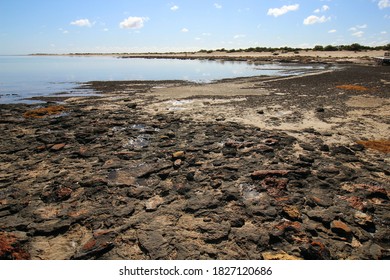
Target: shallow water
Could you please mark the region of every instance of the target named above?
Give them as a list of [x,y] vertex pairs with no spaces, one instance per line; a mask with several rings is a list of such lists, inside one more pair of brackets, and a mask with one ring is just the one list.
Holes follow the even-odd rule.
[[208,82],[221,79],[265,75],[275,76],[294,75],[313,70],[324,70],[324,65],[271,64],[258,65],[239,62],[196,60],[162,59],[146,59],[138,58],[126,59],[104,56],[83,57],[61,56],[0,56],[0,103],[27,103],[24,99],[39,96],[47,96],[60,93],[65,94],[79,95],[92,93],[84,89],[77,89],[78,84],[90,81],[143,80],[184,80],[198,82]]

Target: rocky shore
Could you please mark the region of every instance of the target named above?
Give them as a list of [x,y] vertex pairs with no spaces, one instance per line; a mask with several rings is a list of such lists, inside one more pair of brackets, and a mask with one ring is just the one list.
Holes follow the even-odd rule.
[[279,78],[257,77],[221,81],[209,84],[195,84],[178,81],[154,82],[92,82],[83,86],[100,91],[100,96],[68,98],[59,103],[48,102],[40,105],[0,105],[0,259],[295,259],[390,259],[390,157],[389,127],[390,123],[390,68],[350,65],[318,74]]

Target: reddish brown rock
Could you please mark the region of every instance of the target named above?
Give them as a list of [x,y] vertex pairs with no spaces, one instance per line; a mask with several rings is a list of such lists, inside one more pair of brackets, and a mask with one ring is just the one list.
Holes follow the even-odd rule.
[[339,235],[344,236],[350,236],[352,232],[351,228],[346,224],[343,222],[339,220],[335,220],[331,222],[331,230]]
[[59,143],[61,144],[56,144],[51,147],[50,150],[53,151],[59,151],[63,149],[66,145],[65,143]]
[[103,254],[109,251],[115,246],[114,239],[114,234],[110,233],[104,234],[96,234],[84,244],[81,248],[78,253],[73,256],[73,259],[92,259],[98,257]]
[[267,178],[266,178],[261,183],[262,187],[265,188],[268,194],[275,197],[280,197],[284,195],[288,181],[288,179]]
[[15,234],[3,232],[0,232],[0,259],[7,260],[25,260],[30,258],[30,256],[27,252],[23,250],[21,246],[21,242],[17,237]]
[[362,199],[362,198],[355,196],[349,196],[351,197],[344,196],[340,196],[339,198],[348,202],[350,206],[360,211],[361,211],[365,210],[367,206],[367,202]]
[[277,229],[283,232],[287,230],[300,231],[302,230],[302,224],[298,222],[294,222],[287,221],[280,223],[274,227]]
[[45,146],[47,145],[41,145],[37,147],[34,149],[38,152],[42,152],[45,151],[47,147]]
[[56,192],[58,199],[58,200],[62,201],[67,199],[71,196],[72,192],[73,192],[71,188],[65,187],[60,187]]

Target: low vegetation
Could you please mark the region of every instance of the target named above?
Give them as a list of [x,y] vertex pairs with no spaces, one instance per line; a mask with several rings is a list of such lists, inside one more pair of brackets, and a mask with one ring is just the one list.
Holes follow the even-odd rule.
[[387,154],[390,153],[390,140],[369,140],[367,141],[358,141],[357,143],[364,146],[366,148],[376,150]]
[[65,107],[61,106],[48,106],[50,107],[45,107],[27,111],[22,115],[26,118],[42,118],[49,115],[55,115],[59,114],[65,110]]
[[326,46],[318,45],[313,48],[300,48],[282,47],[278,48],[264,47],[252,47],[244,49],[225,49],[225,48],[213,50],[205,50],[205,49],[198,51],[201,53],[210,53],[214,51],[233,53],[236,52],[275,52],[288,53],[290,52],[297,53],[301,51],[311,51],[309,50],[318,51],[354,51],[356,52],[374,50],[390,50],[390,44],[379,46],[373,47],[361,45],[356,43],[349,45],[341,45],[337,46],[329,45]]
[[356,85],[352,85],[346,84],[347,85],[342,85],[336,86],[336,88],[346,90],[362,91],[366,91],[369,89],[363,86]]

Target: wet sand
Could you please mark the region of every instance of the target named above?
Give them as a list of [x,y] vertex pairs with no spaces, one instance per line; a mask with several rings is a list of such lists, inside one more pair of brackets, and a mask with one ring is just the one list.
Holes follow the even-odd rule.
[[351,64],[318,74],[284,78],[266,77],[241,78],[206,84],[197,84],[179,81],[92,82],[85,86],[100,92],[101,96],[68,98],[60,104],[46,104],[43,110],[35,111],[38,105],[0,105],[1,148],[0,157],[0,258],[8,259],[390,259],[389,179],[390,67]]

